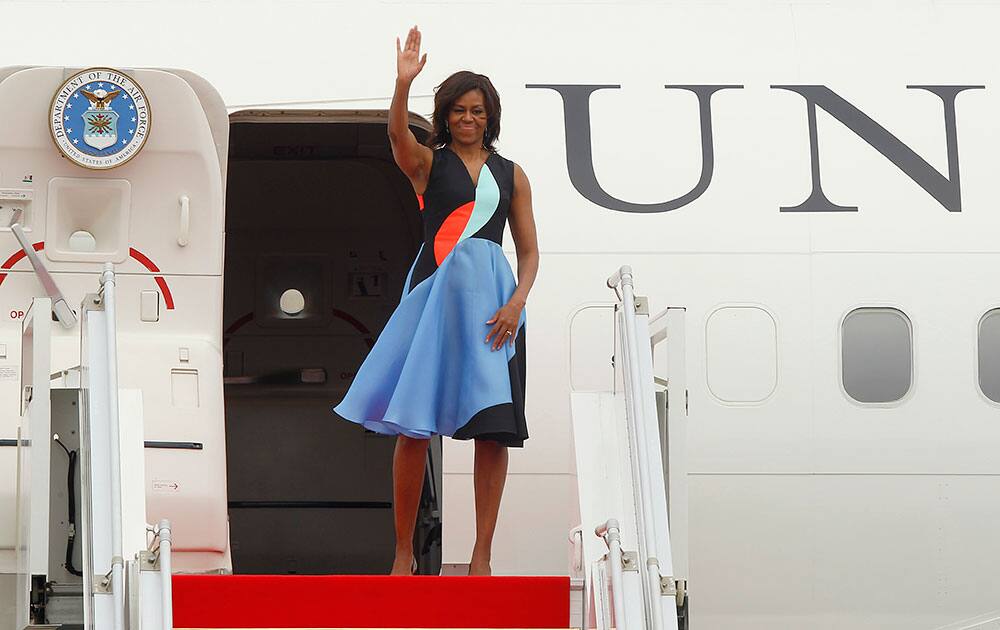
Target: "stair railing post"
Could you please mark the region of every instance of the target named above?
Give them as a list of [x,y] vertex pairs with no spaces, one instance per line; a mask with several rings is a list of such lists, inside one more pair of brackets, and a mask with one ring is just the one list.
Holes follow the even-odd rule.
[[642,386],[638,353],[639,344],[643,342],[637,338],[636,325],[636,310],[632,270],[630,266],[624,265],[608,281],[608,286],[616,290],[620,285],[623,310],[625,363],[625,385],[628,404],[632,412],[626,415],[636,442],[632,451],[637,463],[639,495],[637,521],[638,537],[641,544],[640,550],[645,557],[645,589],[647,593],[648,627],[652,630],[663,630],[659,560],[656,556],[655,530],[645,521],[655,514],[650,486],[651,474],[648,467],[646,425],[646,406],[643,399],[647,389]]
[[112,509],[111,530],[112,554],[111,573],[111,582],[113,601],[113,630],[123,630],[125,605],[124,588],[124,568],[122,534],[121,462],[118,381],[116,310],[116,282],[112,263],[106,263],[101,278],[102,297],[105,314],[106,371],[108,404],[107,410],[110,438],[111,505]]

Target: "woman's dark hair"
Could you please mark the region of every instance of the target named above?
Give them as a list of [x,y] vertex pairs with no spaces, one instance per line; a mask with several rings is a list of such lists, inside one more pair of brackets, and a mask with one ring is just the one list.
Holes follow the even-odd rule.
[[487,114],[487,123],[482,146],[492,153],[496,152],[494,144],[499,135],[501,110],[499,95],[487,76],[467,71],[459,71],[446,78],[435,90],[433,121],[433,131],[427,143],[432,148],[438,148],[450,143],[452,138],[447,126],[448,115],[455,102],[463,95],[472,90],[480,90],[484,97],[484,103]]

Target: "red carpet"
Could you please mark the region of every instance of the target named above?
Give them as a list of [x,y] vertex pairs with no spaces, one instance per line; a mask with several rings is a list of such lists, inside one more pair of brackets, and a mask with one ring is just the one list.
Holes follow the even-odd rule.
[[174,628],[559,628],[569,628],[569,577],[454,577],[424,576],[402,577],[376,576],[269,576],[251,575],[229,576],[175,575],[173,579]]

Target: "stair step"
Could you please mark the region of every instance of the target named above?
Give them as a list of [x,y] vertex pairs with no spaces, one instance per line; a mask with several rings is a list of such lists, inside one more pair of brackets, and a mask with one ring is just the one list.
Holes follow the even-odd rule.
[[177,630],[292,629],[396,628],[451,629],[495,628],[527,630],[569,628],[569,578],[561,576],[396,576],[346,575],[324,576],[283,575],[174,575],[173,580],[174,626]]

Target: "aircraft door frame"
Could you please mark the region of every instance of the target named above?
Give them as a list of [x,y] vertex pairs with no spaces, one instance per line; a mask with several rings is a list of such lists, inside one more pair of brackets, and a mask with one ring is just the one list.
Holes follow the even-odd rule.
[[649,319],[649,329],[657,403],[664,478],[666,483],[667,503],[674,577],[678,582],[678,604],[682,605],[684,598],[683,591],[689,575],[689,529],[688,518],[689,504],[687,444],[688,395],[685,362],[685,307],[668,307]]

